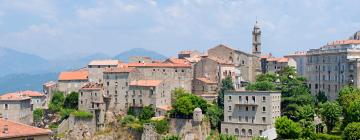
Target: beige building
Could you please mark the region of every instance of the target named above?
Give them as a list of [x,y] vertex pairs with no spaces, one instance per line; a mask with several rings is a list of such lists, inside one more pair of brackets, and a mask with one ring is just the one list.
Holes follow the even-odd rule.
[[216,100],[217,96],[218,87],[218,83],[214,81],[212,81],[206,78],[194,78],[193,82],[192,93],[196,94],[196,95],[200,96],[208,102],[211,103],[215,100]]
[[81,70],[69,71],[65,72],[61,72],[58,79],[58,90],[63,92],[67,94],[73,91],[76,92],[78,92],[80,88],[82,88],[88,81],[88,77],[89,73],[87,69],[79,69]]
[[0,135],[0,139],[3,140],[50,140],[50,137],[52,132],[49,130],[35,127],[12,121],[0,118],[0,131],[1,129]]
[[149,57],[145,56],[133,56],[129,57],[129,63],[151,63],[152,61],[153,60]]
[[31,106],[31,110],[39,108],[44,108],[46,105],[46,98],[45,94],[35,91],[32,91],[28,90],[26,91],[18,91],[17,93],[23,96],[27,96],[31,98],[31,103],[30,101]]
[[2,116],[4,119],[13,121],[25,124],[31,125],[33,122],[32,110],[31,105],[31,98],[18,93],[9,93],[0,96],[0,112]]
[[101,83],[103,79],[103,72],[105,69],[106,68],[117,67],[121,62],[118,60],[92,60],[88,65],[88,76],[89,82],[92,82]]
[[307,59],[306,52],[300,51],[298,51],[294,53],[289,55],[283,56],[290,59],[293,59],[295,62],[296,68],[295,66],[297,74],[300,76],[306,77],[306,73]]
[[283,57],[279,58],[273,57],[270,55],[267,57],[261,57],[261,62],[263,70],[261,71],[264,73],[278,73],[284,69],[286,67],[295,67],[293,68],[297,69],[297,64],[295,60],[291,57]]
[[96,128],[100,128],[104,127],[105,123],[105,115],[109,105],[110,97],[110,96],[105,95],[103,91],[103,85],[98,83],[89,83],[80,89],[79,94],[79,102],[78,109],[80,110],[89,112],[93,114],[93,121]]
[[[318,49],[312,49],[307,52],[307,67],[306,74],[307,72],[308,85],[313,95],[316,95],[319,91],[323,91],[329,99],[334,100],[338,98],[338,93],[341,88],[346,85],[353,85],[360,88],[360,81],[359,83],[360,75],[360,60],[359,62],[360,54],[360,40],[340,40],[338,41],[331,42],[322,47]],[[358,35],[360,34],[358,31]]]
[[221,133],[234,135],[240,139],[252,139],[252,137],[261,135],[265,131],[269,129],[274,128],[275,119],[279,117],[281,113],[280,110],[281,94],[280,92],[260,91],[229,91],[225,93],[224,100],[224,120],[221,124]]
[[48,101],[50,101],[52,97],[54,92],[58,90],[58,86],[56,82],[52,81],[50,81],[43,84],[43,93],[45,94],[47,102]]

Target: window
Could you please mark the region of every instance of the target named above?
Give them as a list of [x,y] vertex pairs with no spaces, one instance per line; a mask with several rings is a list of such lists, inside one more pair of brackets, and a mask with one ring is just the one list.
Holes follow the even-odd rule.
[[255,103],[255,96],[252,96],[253,103]]
[[239,135],[239,129],[237,128],[235,128],[235,135]]
[[4,104],[4,109],[7,110],[9,109],[9,105],[8,104]]
[[81,91],[80,96],[83,96],[83,92],[82,93]]
[[266,97],[264,96],[263,95],[262,101],[266,101]]
[[245,136],[246,134],[246,130],[244,129],[242,129],[241,134],[241,136]]
[[259,134],[262,135],[263,131],[264,130],[259,130]]
[[109,82],[107,82],[107,86],[109,86]]
[[246,107],[245,110],[248,111],[248,107]]
[[242,96],[239,96],[239,102],[242,102]]
[[252,117],[252,123],[254,123],[255,119],[255,117]]
[[248,132],[248,136],[252,136],[252,129],[249,129]]
[[229,100],[231,100],[233,98],[230,96],[228,96]]
[[255,111],[255,106],[252,106],[252,111]]
[[245,122],[248,122],[248,116],[245,117]]
[[136,100],[134,98],[133,100],[133,106],[135,106],[135,104]]
[[231,111],[231,106],[229,106],[229,111]]
[[239,116],[239,120],[237,121],[242,122],[242,116]]
[[232,121],[232,116],[228,116],[229,121]]
[[266,123],[266,117],[262,117],[262,122],[265,123]]
[[263,110],[264,113],[266,111],[266,107],[263,107],[262,111]]
[[140,104],[142,104],[142,99],[140,99]]
[[225,128],[225,132],[227,135],[228,131],[228,128]]

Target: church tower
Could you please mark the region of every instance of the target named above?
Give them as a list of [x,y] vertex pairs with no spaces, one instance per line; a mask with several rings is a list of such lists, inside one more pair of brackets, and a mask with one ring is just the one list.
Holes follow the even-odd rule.
[[253,54],[259,56],[260,58],[261,52],[261,31],[259,25],[257,20],[252,33],[253,39],[252,37]]

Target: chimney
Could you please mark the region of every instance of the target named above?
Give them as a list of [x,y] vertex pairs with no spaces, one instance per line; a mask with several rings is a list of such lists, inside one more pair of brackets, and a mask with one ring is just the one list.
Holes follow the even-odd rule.
[[4,125],[3,130],[2,134],[3,133],[4,134],[8,134],[9,129],[8,131],[8,125]]

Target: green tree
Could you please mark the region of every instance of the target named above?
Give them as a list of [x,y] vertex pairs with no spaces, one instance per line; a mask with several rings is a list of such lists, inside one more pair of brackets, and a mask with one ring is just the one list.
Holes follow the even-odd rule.
[[279,77],[274,73],[267,73],[263,74],[260,74],[256,76],[256,81],[260,82],[264,81],[271,82],[276,82]]
[[297,108],[295,115],[297,120],[303,120],[303,119],[307,121],[313,121],[314,119],[315,112],[313,107],[310,105],[303,105],[305,106],[301,106]]
[[148,120],[155,116],[155,109],[151,106],[146,106],[144,107],[143,107],[140,113],[139,118],[141,120]]
[[272,82],[266,81],[262,81],[258,82],[257,80],[257,82],[250,84],[246,87],[246,90],[254,91],[258,90],[256,91],[274,91],[276,89],[276,85]]
[[349,124],[348,124],[344,130],[343,135],[344,139],[347,140],[359,140],[360,138],[360,122],[354,122]]
[[220,127],[221,119],[222,117],[223,119],[223,110],[217,106],[215,105],[211,105],[208,109],[206,113],[206,114],[209,118],[210,122],[212,128],[218,128]]
[[333,129],[339,120],[340,115],[341,117],[342,109],[337,102],[329,102],[329,101],[319,106],[321,107],[319,111],[322,119],[327,127],[327,132],[330,133]]
[[56,112],[60,111],[64,103],[65,97],[64,98],[64,93],[59,91],[55,91],[57,92],[54,92],[54,94],[49,104],[49,110],[52,110],[50,111]]
[[227,90],[234,90],[234,85],[232,80],[231,77],[226,77],[226,78],[222,80],[221,85],[221,87],[218,94],[217,103],[219,107],[223,109],[224,107],[224,95]]
[[176,101],[173,105],[173,113],[175,113],[176,115],[185,116],[183,117],[188,117],[192,114],[194,109],[195,109],[195,106],[193,105],[190,97],[186,96],[187,97],[182,97],[177,100]]
[[33,118],[35,122],[40,122],[42,118],[44,115],[44,111],[45,110],[41,109],[38,108],[34,110],[33,113]]
[[319,103],[325,103],[327,100],[327,96],[326,96],[324,91],[319,91],[316,96],[316,102]]
[[303,119],[304,120],[300,120],[299,123],[301,125],[302,129],[301,138],[305,138],[310,139],[314,137],[315,131],[315,124],[314,126],[313,121],[311,121]]
[[346,122],[350,123],[351,122],[360,122],[360,100],[358,100],[360,99],[356,100],[350,103],[349,107],[347,108],[346,115]]
[[298,139],[300,136],[302,132],[302,130],[301,126],[297,123],[286,117],[281,117],[277,119],[276,120],[275,125],[276,131],[278,135],[278,138],[287,139]]
[[359,89],[355,87],[350,86],[346,86],[342,88],[341,89],[339,93],[339,99],[338,99],[341,106],[343,107],[344,111],[348,108],[351,102],[356,100],[359,99],[360,99],[360,89]]
[[269,139],[264,137],[256,136],[257,137],[253,137],[252,140],[269,140]]
[[66,96],[64,102],[64,108],[71,109],[75,109],[75,111],[78,107],[78,102],[79,96],[78,92],[72,92]]
[[167,132],[168,132],[169,128],[170,128],[169,124],[167,120],[163,119],[164,120],[154,121],[153,121],[156,131],[158,134],[163,134]]
[[234,136],[226,134],[220,134],[218,138],[215,138],[215,140],[236,140],[238,139]]
[[162,140],[181,140],[181,138],[177,135],[167,135],[169,136],[165,136]]

